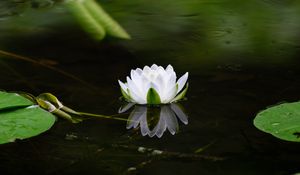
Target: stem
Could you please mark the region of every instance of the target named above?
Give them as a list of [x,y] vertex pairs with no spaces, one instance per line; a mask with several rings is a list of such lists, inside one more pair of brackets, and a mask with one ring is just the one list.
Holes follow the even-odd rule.
[[127,121],[126,122],[129,120],[122,118],[109,116],[97,114],[88,113],[84,112],[76,112],[79,114],[85,116],[99,117],[99,118],[114,119],[123,121]]
[[[37,90],[37,87],[29,82],[26,78],[13,68],[4,62],[2,61],[0,61],[0,64],[7,68],[9,72],[10,71],[11,72],[23,82],[30,88],[35,91]],[[1,49],[0,51],[1,53]]]
[[48,65],[33,59],[25,56],[19,55],[12,53],[6,51],[0,50],[0,55],[3,55],[9,57],[7,58],[12,58],[25,61],[28,62],[39,65],[43,67],[45,67],[59,73],[63,75],[79,82],[91,88],[96,90],[96,88],[90,84],[79,78],[69,73],[55,67],[50,65]]

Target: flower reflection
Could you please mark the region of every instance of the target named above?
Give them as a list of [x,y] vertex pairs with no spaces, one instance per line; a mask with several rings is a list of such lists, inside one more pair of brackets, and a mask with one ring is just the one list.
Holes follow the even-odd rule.
[[163,105],[155,107],[151,107],[136,105],[129,103],[125,107],[120,109],[118,113],[122,113],[134,106],[133,110],[130,114],[128,119],[126,129],[135,129],[139,127],[142,135],[145,136],[147,135],[151,137],[158,136],[156,137],[161,138],[165,131],[169,131],[173,135],[177,133],[179,129],[178,119],[187,126],[188,122],[188,116],[183,112],[182,107],[177,104],[173,103],[168,105]]

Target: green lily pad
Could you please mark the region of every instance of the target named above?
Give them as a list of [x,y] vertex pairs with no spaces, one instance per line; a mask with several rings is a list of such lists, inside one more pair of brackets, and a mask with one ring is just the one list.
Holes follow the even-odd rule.
[[41,133],[46,131],[51,128],[55,121],[55,116],[49,112],[44,110],[26,98],[15,93],[9,93],[0,91],[0,144],[6,143],[8,142],[12,142],[17,139],[23,139],[35,136]]
[[28,106],[33,105],[33,102],[23,97],[18,94],[14,93],[9,93],[1,91],[0,92],[0,110],[1,110],[9,108],[20,107],[24,107]]
[[295,102],[293,103],[286,103],[271,107],[257,114],[256,118],[254,120],[254,124],[257,128],[278,138],[284,140],[296,142],[300,142],[300,102]]
[[44,132],[51,128],[51,127],[55,122],[55,116],[48,112],[42,109],[38,106],[32,106],[24,108],[18,109],[11,111],[0,112],[0,144],[16,141],[14,140],[19,139],[24,139],[32,137]]

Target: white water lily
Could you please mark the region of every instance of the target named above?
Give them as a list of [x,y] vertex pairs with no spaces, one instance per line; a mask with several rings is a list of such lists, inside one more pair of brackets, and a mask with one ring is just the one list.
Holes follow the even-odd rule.
[[[142,104],[165,104],[175,102],[181,99],[185,96],[188,86],[187,82],[188,76],[188,71],[176,82],[176,74],[172,66],[168,65],[165,70],[162,66],[158,66],[154,64],[150,67],[146,66],[142,69],[138,68],[131,71],[130,77],[128,76],[126,77],[127,81],[126,83],[121,82],[120,80],[118,81],[121,87],[122,94],[126,100],[133,103]],[[186,85],[185,89],[182,88]]]

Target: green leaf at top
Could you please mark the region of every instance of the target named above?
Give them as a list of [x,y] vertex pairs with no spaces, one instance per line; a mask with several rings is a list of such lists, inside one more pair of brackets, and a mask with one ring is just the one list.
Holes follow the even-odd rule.
[[28,106],[33,105],[33,102],[26,98],[15,93],[9,93],[1,91],[0,92],[0,110],[7,109],[7,108],[24,107]]
[[150,88],[147,93],[147,104],[154,105],[160,104],[161,102],[160,96],[159,95],[154,88]]
[[293,103],[286,103],[271,107],[257,114],[256,118],[254,120],[254,125],[259,129],[274,136],[283,140],[298,142],[300,142],[300,102],[295,102]]
[[105,29],[103,27],[92,15],[88,9],[83,5],[84,3],[84,2],[76,0],[75,0],[67,3],[69,8],[74,16],[75,16],[82,27],[86,32],[90,34],[93,38],[97,40],[101,40],[105,37],[106,33]]
[[37,106],[31,106],[29,107],[23,108],[11,111],[0,112],[0,144],[16,141],[14,140],[18,139],[23,139],[35,136],[50,129],[51,127],[55,122],[55,116]]
[[101,5],[94,0],[85,0],[83,3],[84,6],[93,18],[104,28],[107,33],[113,36],[118,37],[124,39],[130,39],[130,36],[120,24],[113,19],[101,6]]

